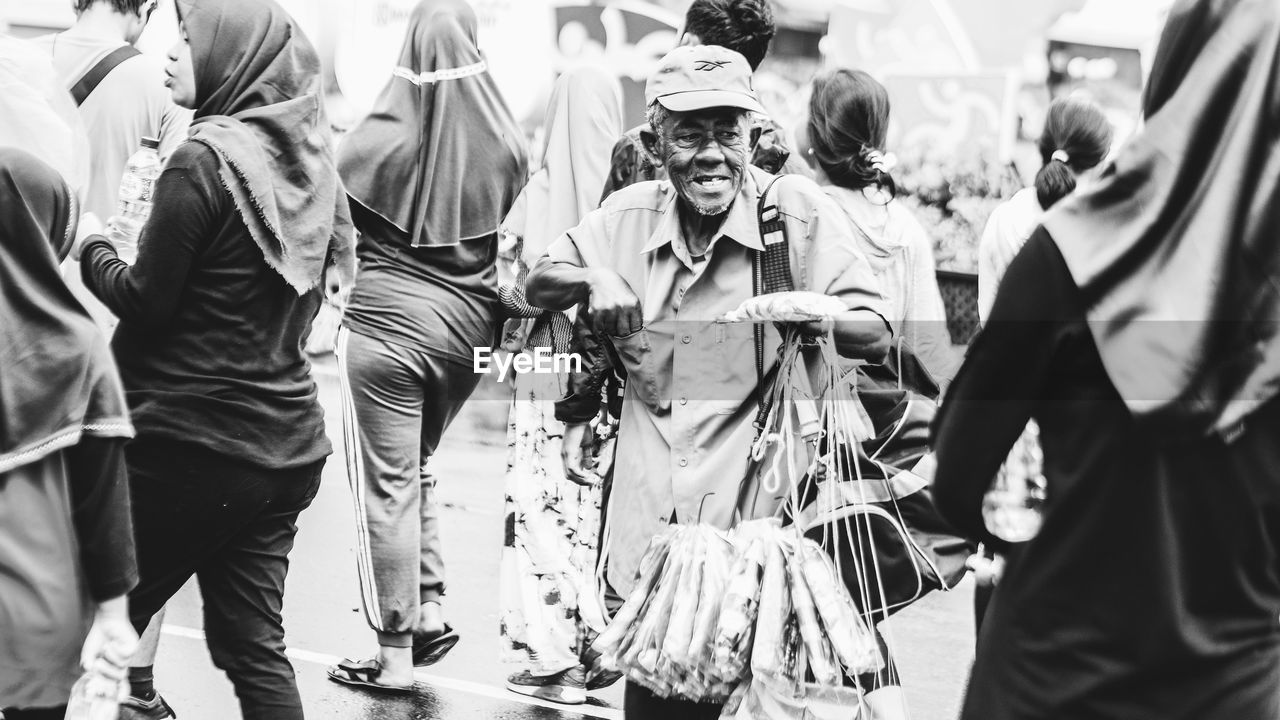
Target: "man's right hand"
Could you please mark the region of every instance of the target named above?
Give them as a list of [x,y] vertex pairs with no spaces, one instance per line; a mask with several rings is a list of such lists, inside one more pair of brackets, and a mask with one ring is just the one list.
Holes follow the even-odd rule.
[[639,299],[622,277],[612,270],[600,270],[593,274],[589,287],[588,308],[597,332],[613,336],[627,336],[641,329],[643,320]]
[[566,478],[577,484],[590,487],[600,484],[601,478],[595,473],[585,468],[583,463],[586,450],[586,445],[592,431],[589,423],[573,423],[565,426],[561,450],[562,462]]

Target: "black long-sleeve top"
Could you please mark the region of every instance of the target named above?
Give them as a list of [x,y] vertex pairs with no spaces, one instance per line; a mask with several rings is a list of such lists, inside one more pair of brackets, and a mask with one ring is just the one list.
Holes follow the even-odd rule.
[[1280,457],[1280,402],[1273,402],[1250,417],[1245,432],[1230,445],[1217,437],[1157,437],[1135,421],[1108,377],[1085,319],[1085,304],[1052,238],[1041,228],[1030,239],[1004,276],[987,325],[976,339],[937,416],[933,441],[938,461],[934,495],[944,516],[972,537],[990,542],[981,515],[982,496],[1029,417],[1039,422],[1048,497],[1040,534],[1022,546],[998,585],[982,631],[962,719],[1093,718],[1183,720],[1280,717]]
[[90,238],[81,253],[84,283],[121,320],[112,343],[138,435],[192,442],[268,469],[294,468],[317,461],[332,452],[324,431],[323,414],[303,346],[322,299],[318,287],[300,296],[267,263],[241,219],[219,176],[219,161],[211,148],[191,140],[177,148],[156,183],[153,210],[140,236],[137,262],[131,267],[118,259],[114,249],[104,238]]
[[86,436],[76,445],[65,451],[72,509],[72,520],[79,546],[81,564],[90,596],[96,603],[127,594],[138,583],[138,576],[132,526],[123,439]]

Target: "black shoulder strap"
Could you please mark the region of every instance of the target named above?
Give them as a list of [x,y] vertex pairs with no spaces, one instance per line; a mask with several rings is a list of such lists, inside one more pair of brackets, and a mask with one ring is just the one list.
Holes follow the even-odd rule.
[[92,68],[72,87],[71,92],[77,106],[82,105],[86,98],[93,92],[103,79],[121,63],[141,53],[134,46],[126,44],[110,53],[102,59]]
[[[769,203],[769,192],[782,176],[776,176],[765,187],[757,204],[759,230],[764,249],[753,253],[753,296],[770,293],[791,291],[795,288],[790,267],[790,254],[784,219],[776,203]],[[757,432],[762,431],[769,409],[765,384],[764,359],[764,326],[757,322],[754,327],[755,353],[759,407],[755,425]]]

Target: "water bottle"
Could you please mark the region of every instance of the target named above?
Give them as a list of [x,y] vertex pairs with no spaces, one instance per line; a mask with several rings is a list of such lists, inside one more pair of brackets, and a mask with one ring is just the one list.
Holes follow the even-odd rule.
[[1038,425],[1031,420],[1018,440],[992,486],[984,497],[982,510],[985,525],[992,535],[1008,542],[1024,542],[1033,538],[1039,531],[1043,518],[1043,508],[1046,497],[1046,484],[1043,474],[1043,457],[1039,441]]
[[116,216],[112,218],[106,235],[116,249],[118,256],[131,266],[136,258],[138,237],[151,211],[154,186],[162,168],[158,152],[159,140],[143,136],[140,149],[128,159],[120,184]]
[[122,696],[122,683],[101,676],[95,673],[90,672],[83,674],[73,687],[64,720],[118,720],[119,712],[119,702]]

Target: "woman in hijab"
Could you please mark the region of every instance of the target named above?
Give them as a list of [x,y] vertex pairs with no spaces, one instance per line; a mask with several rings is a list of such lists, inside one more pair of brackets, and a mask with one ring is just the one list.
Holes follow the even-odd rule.
[[[508,465],[506,481],[506,534],[502,558],[500,627],[504,660],[523,664],[523,669],[509,677],[507,687],[515,692],[571,705],[586,702],[586,678],[581,655],[606,622],[594,580],[600,521],[600,485],[582,484],[566,475],[559,458],[565,426],[554,417],[554,402],[565,394],[568,372],[526,373],[509,379],[514,392],[508,427]],[[519,296],[523,294],[523,279],[552,241],[596,207],[596,199],[609,167],[611,146],[622,129],[622,96],[618,79],[600,67],[584,66],[565,71],[556,81],[543,126],[546,138],[539,170],[532,177],[504,222],[504,231],[515,241],[510,251]],[[569,353],[573,322],[562,312],[538,312],[535,318],[509,321],[504,347],[536,357]]]
[[412,11],[399,63],[371,113],[343,140],[339,163],[359,232],[360,275],[346,308],[337,348],[343,396],[344,436],[358,531],[358,568],[367,621],[377,634],[380,650],[374,659],[343,662],[329,670],[334,681],[382,690],[408,692],[414,665],[434,664],[460,639],[444,620],[441,605],[445,584],[434,483],[425,467],[451,420],[479,383],[473,368],[475,348],[491,348],[497,331],[497,230],[527,179],[525,143],[477,48],[477,18],[463,0],[423,0]]
[[155,185],[153,212],[140,234],[136,264],[125,265],[107,239],[95,235],[84,244],[81,257],[85,284],[121,319],[113,343],[138,434],[127,450],[141,581],[131,596],[133,621],[139,630],[194,573],[203,595],[207,642],[213,659],[234,684],[244,718],[303,718],[294,672],[284,652],[281,612],[284,583],[298,515],[316,495],[324,460],[331,451],[309,364],[301,348],[322,299],[319,285],[326,266],[349,280],[354,267],[351,226],[323,112],[318,55],[287,13],[271,0],[178,0],[181,35],[166,69],[175,103],[195,110],[189,140],[176,148]]
[[1006,271],[989,318],[954,383],[936,426],[936,500],[957,526],[1000,547],[983,527],[983,492],[1029,417],[1040,423],[1048,497],[1042,527],[1005,571],[983,626],[962,717],[968,720],[1074,717],[1177,720],[1280,717],[1280,523],[1280,246],[1280,156],[1275,129],[1280,97],[1280,6],[1271,0],[1179,0],[1160,40],[1145,98],[1146,126],[1105,169],[1098,184],[1054,207]]
[[103,336],[60,278],[58,263],[70,250],[77,217],[75,196],[55,169],[25,151],[5,148],[0,150],[0,294],[0,639],[0,708],[7,720],[61,718],[83,659],[86,668],[120,682],[138,637],[128,620],[126,594],[137,581],[128,491],[125,479],[124,443],[133,433],[117,371]]

